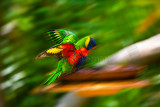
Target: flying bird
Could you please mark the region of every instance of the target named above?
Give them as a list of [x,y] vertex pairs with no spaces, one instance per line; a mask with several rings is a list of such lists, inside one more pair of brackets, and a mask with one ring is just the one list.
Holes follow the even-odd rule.
[[44,84],[47,85],[51,84],[52,83],[60,76],[65,73],[74,72],[78,71],[80,68],[84,63],[89,53],[89,50],[91,50],[95,48],[96,46],[96,41],[92,38],[89,36],[87,36],[79,40],[78,40],[76,35],[70,31],[65,30],[61,29],[58,29],[54,30],[47,32],[47,34],[51,39],[57,43],[58,44],[50,48],[39,54],[36,58],[36,59],[48,57],[57,56],[58,60],[59,60],[58,64],[57,69],[49,74],[49,78],[46,80]]

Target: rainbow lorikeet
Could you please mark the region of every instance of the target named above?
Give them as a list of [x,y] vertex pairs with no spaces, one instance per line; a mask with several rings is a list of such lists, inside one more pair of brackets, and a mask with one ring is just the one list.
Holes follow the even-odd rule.
[[80,67],[84,64],[85,60],[86,59],[88,55],[88,51],[95,48],[96,44],[95,40],[89,36],[87,36],[79,40],[77,40],[77,36],[73,33],[70,31],[59,29],[57,30],[55,30],[49,31],[47,35],[53,40],[57,43],[57,45],[50,48],[38,55],[36,58],[42,58],[46,57],[57,56],[58,60],[59,60],[57,69],[51,73],[50,72],[49,77],[45,82],[45,84],[48,85],[52,83],[61,75],[65,73],[78,71]]

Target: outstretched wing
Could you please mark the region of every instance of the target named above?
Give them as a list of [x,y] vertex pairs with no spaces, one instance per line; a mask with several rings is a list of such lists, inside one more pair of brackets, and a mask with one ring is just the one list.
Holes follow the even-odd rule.
[[37,59],[46,57],[50,57],[56,55],[60,61],[61,57],[62,58],[61,52],[63,51],[62,45],[66,43],[70,43],[73,44],[77,42],[77,38],[75,34],[70,31],[65,30],[61,29],[57,29],[55,30],[54,30],[47,32],[49,38],[57,43],[59,45],[53,46],[55,47],[50,48],[47,50],[38,55],[36,58]]
[[56,42],[57,44],[61,44],[63,41],[63,43],[66,42],[70,42],[66,40],[71,39],[73,42],[74,40],[72,39],[76,39],[76,35],[70,31],[65,30],[61,29],[57,29],[47,32],[48,37],[52,40]]
[[49,57],[56,55],[59,61],[61,58],[61,53],[63,50],[62,46],[61,45],[57,45],[55,46],[54,46],[50,48],[36,56],[36,59],[42,58]]

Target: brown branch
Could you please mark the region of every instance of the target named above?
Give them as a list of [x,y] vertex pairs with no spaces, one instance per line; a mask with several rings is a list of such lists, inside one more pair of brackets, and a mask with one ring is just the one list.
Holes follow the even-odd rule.
[[119,92],[124,89],[129,88],[137,88],[146,86],[150,84],[151,83],[147,80],[135,80],[134,78],[141,73],[144,68],[144,67],[130,65],[126,66],[115,66],[111,65],[113,66],[108,66],[97,70],[90,68],[85,68],[77,72],[69,74],[64,75],[59,78],[57,82],[51,85],[44,87],[38,87],[31,92],[34,93],[53,92],[65,92],[72,91],[76,93],[81,96],[98,96],[115,94]]
[[70,82],[77,81],[91,81],[96,80],[94,81],[103,80],[118,80],[125,79],[134,78],[141,73],[144,68],[145,67],[139,66],[130,65],[124,66],[119,66],[109,65],[111,66],[107,66],[103,68],[97,70],[92,68],[85,68],[81,70],[80,70],[77,72],[61,76],[58,80],[65,82],[68,81],[66,82],[72,81]]

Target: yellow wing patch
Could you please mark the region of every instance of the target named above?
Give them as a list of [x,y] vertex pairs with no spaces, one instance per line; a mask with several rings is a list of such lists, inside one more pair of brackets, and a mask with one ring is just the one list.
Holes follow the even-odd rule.
[[90,37],[87,37],[86,42],[85,40],[85,45],[87,48],[90,41]]
[[63,49],[57,48],[52,48],[46,51],[47,53],[56,54],[61,52],[62,50],[63,52]]

